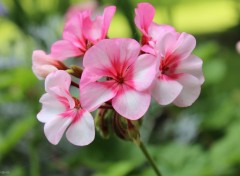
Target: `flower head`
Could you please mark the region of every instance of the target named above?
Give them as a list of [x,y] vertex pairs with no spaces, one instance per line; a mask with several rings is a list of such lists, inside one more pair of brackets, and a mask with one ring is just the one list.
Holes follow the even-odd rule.
[[121,115],[129,119],[134,120],[142,117],[149,107],[151,97],[148,89],[154,79],[156,72],[156,59],[154,56],[146,54],[139,56],[140,46],[138,42],[132,39],[106,39],[99,42],[87,51],[84,57],[83,64],[85,68],[82,77],[80,84],[80,96],[83,107],[92,110],[96,110],[103,102],[111,101],[113,108]]
[[202,70],[202,60],[196,56],[191,54],[195,46],[196,42],[195,38],[191,35],[186,33],[181,33],[166,31],[161,34],[157,41],[154,49],[157,54],[159,63],[158,71],[153,87],[152,94],[159,104],[166,105],[173,102],[175,105],[183,107],[185,106],[189,106],[198,98],[201,89],[201,85],[204,81]]
[[55,57],[61,60],[65,60],[66,58],[73,57],[82,56],[88,49],[89,48],[100,40],[105,38],[107,34],[110,24],[112,18],[115,12],[116,8],[115,6],[109,6],[104,9],[104,12],[102,16],[96,16],[93,20],[92,15],[90,10],[86,10],[78,13],[74,13],[66,23],[64,29],[63,36],[63,40],[60,40],[54,43],[51,48],[51,54]]
[[37,117],[39,121],[45,123],[44,130],[46,136],[49,141],[53,144],[58,144],[64,133],[67,129],[66,135],[67,139],[73,144],[80,146],[87,145],[92,142],[95,136],[94,123],[92,115],[86,110],[81,107],[79,100],[75,98],[70,95],[69,89],[71,82],[71,77],[64,71],[59,70],[48,75],[45,81],[45,87],[46,93],[41,97],[40,101],[42,104],[42,110],[38,113]]

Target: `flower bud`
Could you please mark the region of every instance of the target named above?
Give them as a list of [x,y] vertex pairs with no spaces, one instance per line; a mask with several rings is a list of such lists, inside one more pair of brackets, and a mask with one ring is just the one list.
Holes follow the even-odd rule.
[[95,124],[96,128],[100,134],[100,136],[106,139],[109,138],[111,130],[111,127],[112,123],[111,123],[113,111],[109,109],[99,109],[95,117]]
[[141,124],[139,120],[133,121],[132,121],[121,116],[116,113],[115,114],[113,118],[113,128],[116,135],[121,138],[121,139],[130,141],[137,142],[140,140],[140,135],[139,131],[140,125]]
[[35,50],[32,55],[32,69],[37,78],[41,80],[42,79],[46,78],[48,74],[49,74],[54,71],[59,70],[64,70],[67,68],[64,64],[57,60],[56,60],[49,55],[48,55],[43,51],[39,50]]

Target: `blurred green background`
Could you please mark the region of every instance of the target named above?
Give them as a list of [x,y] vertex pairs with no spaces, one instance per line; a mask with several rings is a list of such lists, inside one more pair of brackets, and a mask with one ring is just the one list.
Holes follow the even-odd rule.
[[[165,176],[240,176],[240,82],[239,78],[240,72],[240,56],[236,51],[235,46],[240,37],[240,1],[236,0],[150,0],[157,10],[155,18],[156,22],[174,25],[178,31],[191,33],[197,37],[197,47],[193,52],[204,60],[203,69],[206,81],[203,85],[200,97],[190,108],[178,108],[171,105],[164,107],[158,105],[154,102],[145,118],[141,131],[142,140],[146,143],[159,168]],[[52,43],[61,38],[64,21],[64,14],[70,6],[85,2],[80,0],[1,0],[0,5],[0,175],[23,176],[90,176],[153,176],[153,172],[138,148],[132,143],[123,141],[113,136],[107,140],[101,139],[98,134],[93,143],[85,147],[77,147],[70,144],[63,138],[58,146],[53,146],[46,139],[43,132],[43,124],[37,121],[36,115],[41,108],[39,98],[44,92],[43,82],[36,79],[31,70],[31,55],[33,50],[40,49],[48,52]],[[106,5],[117,5],[117,12],[113,19],[109,33],[109,37],[131,37],[138,38],[139,34],[133,23],[134,9],[139,1],[135,0],[99,0],[100,8]]]

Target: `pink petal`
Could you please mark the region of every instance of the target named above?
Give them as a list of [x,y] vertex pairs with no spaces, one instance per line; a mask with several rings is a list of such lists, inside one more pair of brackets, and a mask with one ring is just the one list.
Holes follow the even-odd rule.
[[177,33],[165,30],[162,30],[159,34],[156,42],[155,49],[160,57],[165,58],[169,56],[167,55],[171,55],[173,50],[175,49],[175,47],[177,40]]
[[199,79],[201,84],[204,82],[204,78],[202,70],[202,63],[203,63],[201,59],[198,57],[194,55],[190,55],[190,56],[180,62],[178,66],[176,68],[175,72],[178,73],[187,73],[194,76]]
[[201,82],[195,77],[191,75],[187,74],[182,74],[177,80],[181,85],[182,83],[183,88],[181,92],[178,97],[174,100],[174,104],[177,106],[182,107],[184,107],[192,105],[195,100],[199,97],[201,89]]
[[133,68],[133,72],[131,77],[126,78],[131,80],[127,80],[126,84],[127,84],[137,90],[140,91],[147,90],[145,89],[149,88],[156,75],[157,69],[157,58],[151,55],[147,54],[142,54],[144,55],[139,56],[136,62],[134,63]]
[[93,82],[86,85],[80,89],[80,98],[81,106],[85,109],[91,112],[92,111],[96,110],[101,104],[111,99],[116,95],[117,91],[117,85],[112,81],[108,81],[104,82]]
[[50,143],[57,145],[62,137],[66,129],[70,124],[72,120],[71,118],[53,117],[55,118],[53,118],[45,124],[44,128],[44,132],[46,136]]
[[103,39],[106,37],[111,21],[113,16],[114,16],[116,9],[116,7],[114,6],[109,6],[104,9],[103,18],[102,30],[102,34],[101,39]]
[[151,97],[149,93],[147,92],[139,92],[127,86],[122,86],[121,90],[119,90],[117,96],[112,99],[112,103],[113,107],[119,114],[128,119],[132,120],[136,120],[142,117],[146,112],[147,111],[150,104]]
[[142,51],[146,53],[151,54],[155,56],[157,55],[156,50],[152,47],[148,45],[143,45],[141,48]]
[[45,123],[49,121],[50,120],[55,117],[59,117],[59,114],[65,111],[66,108],[65,107],[56,97],[48,93],[45,93],[40,99],[40,103],[42,103],[42,107],[41,111],[37,114],[37,119],[41,122]]
[[175,49],[171,50],[173,56],[174,55],[181,57],[183,59],[189,56],[195,47],[196,45],[196,40],[192,35],[182,32],[184,33],[181,33],[174,47]]
[[139,3],[136,9],[135,8],[135,13],[136,15],[134,20],[136,25],[141,32],[146,36],[148,36],[148,29],[150,25],[151,24],[155,14],[155,10],[153,6],[151,4],[147,3]]
[[[140,45],[137,41],[132,39],[123,38],[121,39],[114,39],[118,46],[120,50],[118,51],[121,53],[118,53],[117,58],[113,58],[112,57],[112,61],[115,59],[114,62],[114,63],[118,64],[119,63],[124,67],[125,66],[127,67],[134,63],[140,52]],[[119,64],[118,66],[120,66]],[[125,68],[121,68],[123,69]]]
[[119,51],[115,41],[114,40],[110,40],[107,39],[103,40],[102,40],[95,45],[93,46],[85,53],[83,61],[83,66],[86,68],[96,68],[101,69],[103,70],[107,68],[107,69],[112,67],[111,58],[115,57],[116,54],[120,52]]
[[138,42],[132,39],[107,39],[99,41],[96,45],[95,45],[89,49],[86,53],[84,57],[83,62],[84,67],[88,68],[92,68],[107,71],[113,75],[117,75],[117,73],[121,73],[129,67],[136,59],[140,51],[140,46]]
[[92,82],[96,82],[96,81],[101,79],[103,77],[109,77],[111,76],[111,72],[110,74],[109,72],[105,70],[101,70],[96,68],[92,69],[93,68],[85,68],[82,74],[80,82],[80,88],[81,88],[88,84]]
[[182,85],[175,80],[171,78],[167,77],[169,76],[161,75],[163,76],[159,79],[156,79],[156,80],[153,86],[152,95],[160,105],[166,105],[172,103],[180,93],[183,87]]
[[69,19],[65,25],[63,35],[63,39],[68,41],[72,43],[75,47],[79,48],[81,51],[85,51],[86,49],[86,42],[84,36],[83,38],[82,30],[81,30],[83,26],[82,24],[82,20],[83,16],[82,13],[77,13]]
[[102,26],[103,24],[102,17],[98,16],[94,21],[89,17],[85,18],[83,22],[83,29],[82,27],[83,33],[85,38],[90,41],[94,44],[99,40],[101,39],[102,35]]
[[94,121],[92,116],[89,112],[81,110],[78,111],[81,111],[77,114],[80,116],[79,120],[71,124],[66,133],[66,138],[73,144],[79,146],[84,146],[89,144],[94,140],[95,136],[95,130]]
[[70,41],[64,40],[60,40],[56,42],[52,45],[51,50],[51,56],[60,60],[65,60],[66,58],[80,56],[85,53],[83,52],[85,51],[82,51],[72,43]]
[[153,37],[152,38],[152,40],[157,40],[162,33],[170,32],[174,32],[172,33],[176,32],[174,27],[173,27],[169,25],[160,25],[153,22],[149,27],[149,36]]
[[45,81],[45,88],[46,92],[51,92],[50,88],[55,87],[57,87],[64,90],[69,90],[69,89],[71,82],[71,76],[69,74],[62,70],[58,70],[58,71],[53,72],[47,76],[47,77]]

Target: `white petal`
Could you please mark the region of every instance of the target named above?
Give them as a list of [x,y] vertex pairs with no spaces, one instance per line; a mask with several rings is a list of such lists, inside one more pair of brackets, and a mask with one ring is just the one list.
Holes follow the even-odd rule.
[[112,99],[112,104],[114,108],[119,114],[128,119],[132,120],[136,120],[142,117],[146,112],[150,104],[151,97],[149,93],[147,92],[140,92],[133,89],[127,86],[123,86],[121,91],[120,89],[117,95],[117,96]]
[[42,109],[37,115],[38,120],[41,122],[45,123],[52,119],[52,118],[57,117],[59,116],[57,115],[65,111],[65,106],[54,96],[48,93],[46,93],[40,98],[40,102],[42,103]]
[[187,74],[184,74],[177,79],[177,80],[181,85],[182,83],[183,88],[181,92],[178,97],[174,100],[174,104],[180,107],[184,107],[192,105],[193,102],[199,97],[201,89],[201,82],[195,77],[191,75]]
[[179,64],[176,68],[175,73],[187,73],[192,75],[199,79],[201,84],[204,82],[204,78],[202,70],[202,63],[203,63],[201,59],[198,57],[194,55],[190,55],[190,56],[183,60],[179,62]]
[[95,136],[95,132],[94,121],[92,116],[89,112],[81,110],[80,109],[79,116],[80,114],[79,120],[71,124],[66,133],[66,136],[67,138],[72,144],[80,146],[84,146],[89,144],[94,140]]
[[[155,77],[157,69],[157,58],[149,54],[144,54],[140,56],[134,64],[133,67],[133,75],[131,79],[126,81],[130,83],[131,84],[126,83],[135,89],[141,91],[145,90],[150,87],[151,84]],[[127,79],[129,79],[128,77]],[[132,81],[132,85],[131,83]]]
[[66,129],[70,124],[72,122],[72,118],[65,117],[67,118],[61,117],[54,117],[54,118],[46,123],[44,127],[44,132],[46,136],[50,143],[57,145],[62,137]]
[[180,93],[182,89],[183,86],[175,80],[172,79],[166,76],[164,76],[160,79],[157,79],[154,84],[152,92],[152,95],[160,105],[166,105],[172,103],[175,99]]
[[96,110],[101,104],[111,99],[116,95],[117,91],[115,83],[112,81],[107,81],[105,82],[96,82],[90,83],[81,88],[80,93],[80,98],[81,106],[85,109],[91,112],[92,111]]

